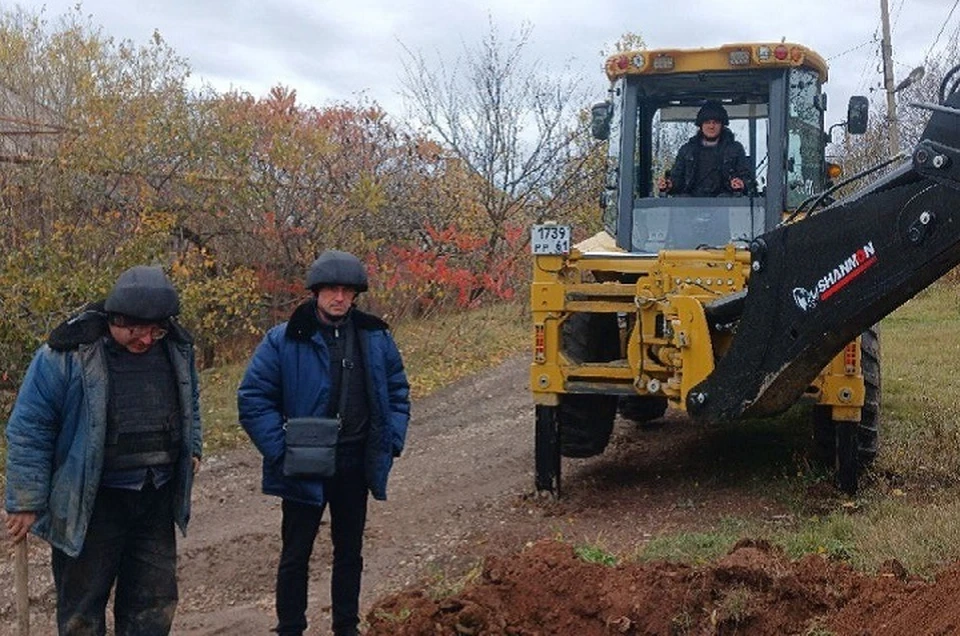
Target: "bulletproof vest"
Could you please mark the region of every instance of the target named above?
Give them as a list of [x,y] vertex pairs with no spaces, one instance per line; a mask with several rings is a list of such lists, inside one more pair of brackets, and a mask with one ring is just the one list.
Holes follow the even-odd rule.
[[171,464],[178,460],[181,438],[181,411],[174,369],[161,342],[154,345],[145,353],[135,354],[111,343],[105,348],[109,377],[109,390],[104,469],[117,470]]
[[359,341],[360,335],[357,331],[352,319],[348,319],[344,324],[336,328],[327,325],[321,326],[320,331],[328,346],[330,354],[331,392],[327,415],[334,416],[338,412],[344,367],[343,360],[346,353],[346,338],[350,337],[354,339],[350,371],[348,375],[348,385],[345,412],[341,414],[342,426],[338,439],[340,444],[347,444],[365,441],[369,430],[370,410],[366,382],[366,370]]

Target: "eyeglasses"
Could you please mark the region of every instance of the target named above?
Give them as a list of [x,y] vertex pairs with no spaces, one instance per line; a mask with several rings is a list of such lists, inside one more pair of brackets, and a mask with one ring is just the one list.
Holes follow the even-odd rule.
[[140,339],[148,335],[154,341],[162,339],[167,335],[168,331],[160,327],[153,325],[137,325],[135,326],[123,326],[122,328],[126,330],[132,338]]

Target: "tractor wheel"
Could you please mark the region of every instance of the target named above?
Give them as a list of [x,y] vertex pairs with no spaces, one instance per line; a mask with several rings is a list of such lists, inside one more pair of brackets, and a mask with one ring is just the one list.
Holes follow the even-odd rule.
[[[580,458],[601,454],[608,444],[613,428],[617,405],[617,396],[600,394],[560,394],[557,409],[561,456]],[[619,333],[615,314],[597,314],[577,313],[572,315],[564,322],[561,333],[563,350],[566,355],[577,362],[604,362],[616,359],[620,356]]]
[[880,346],[878,327],[874,326],[862,334],[861,341],[861,366],[865,384],[865,402],[861,412],[861,420],[858,430],[857,440],[859,457],[861,465],[869,465],[877,457],[880,430],[881,385]]
[[562,456],[574,458],[585,458],[601,454],[605,449],[611,436],[616,413],[617,397],[613,396],[593,394],[566,394],[561,396],[558,408],[558,419],[560,434],[560,448]]
[[833,421],[830,406],[814,406],[813,419],[815,450],[817,459],[827,467],[836,469],[838,488],[851,495],[857,492],[860,468],[868,465],[875,459],[878,450],[881,389],[881,382],[879,336],[876,325],[861,335],[861,366],[865,384],[865,402],[861,412],[861,421],[856,425]]
[[665,414],[668,405],[666,397],[620,396],[618,404],[618,411],[621,417],[639,424],[646,423],[659,418]]

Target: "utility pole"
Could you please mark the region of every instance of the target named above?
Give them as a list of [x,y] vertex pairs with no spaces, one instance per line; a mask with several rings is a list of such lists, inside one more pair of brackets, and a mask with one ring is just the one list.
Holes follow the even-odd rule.
[[891,157],[900,152],[899,133],[899,126],[897,118],[892,55],[892,47],[890,30],[888,4],[887,0],[880,0],[881,8],[882,31],[883,35],[882,48],[884,80],[887,102],[887,114],[889,130],[888,137]]

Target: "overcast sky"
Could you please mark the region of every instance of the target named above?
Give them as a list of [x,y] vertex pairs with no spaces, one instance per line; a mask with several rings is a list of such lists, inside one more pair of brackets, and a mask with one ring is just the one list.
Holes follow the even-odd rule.
[[[524,21],[533,26],[528,58],[541,61],[556,72],[567,66],[583,76],[596,101],[604,98],[607,84],[602,72],[600,50],[608,50],[624,31],[639,33],[651,48],[716,46],[725,43],[780,40],[808,45],[828,60],[830,68],[828,125],[844,118],[846,101],[851,94],[865,94],[882,87],[880,0],[682,0],[271,0],[83,0],[82,10],[111,37],[145,43],[155,30],[192,66],[194,82],[207,82],[220,91],[235,87],[261,97],[277,83],[296,89],[300,101],[319,106],[342,101],[353,102],[362,94],[380,103],[393,117],[402,118],[406,112],[399,94],[401,43],[433,60],[438,54],[452,61],[487,32],[489,15],[504,36],[517,32]],[[942,54],[960,27],[958,0],[888,0],[891,18],[895,81],[901,80],[929,54]],[[75,6],[77,0],[21,0],[16,3],[34,12],[44,7],[50,19]]]

